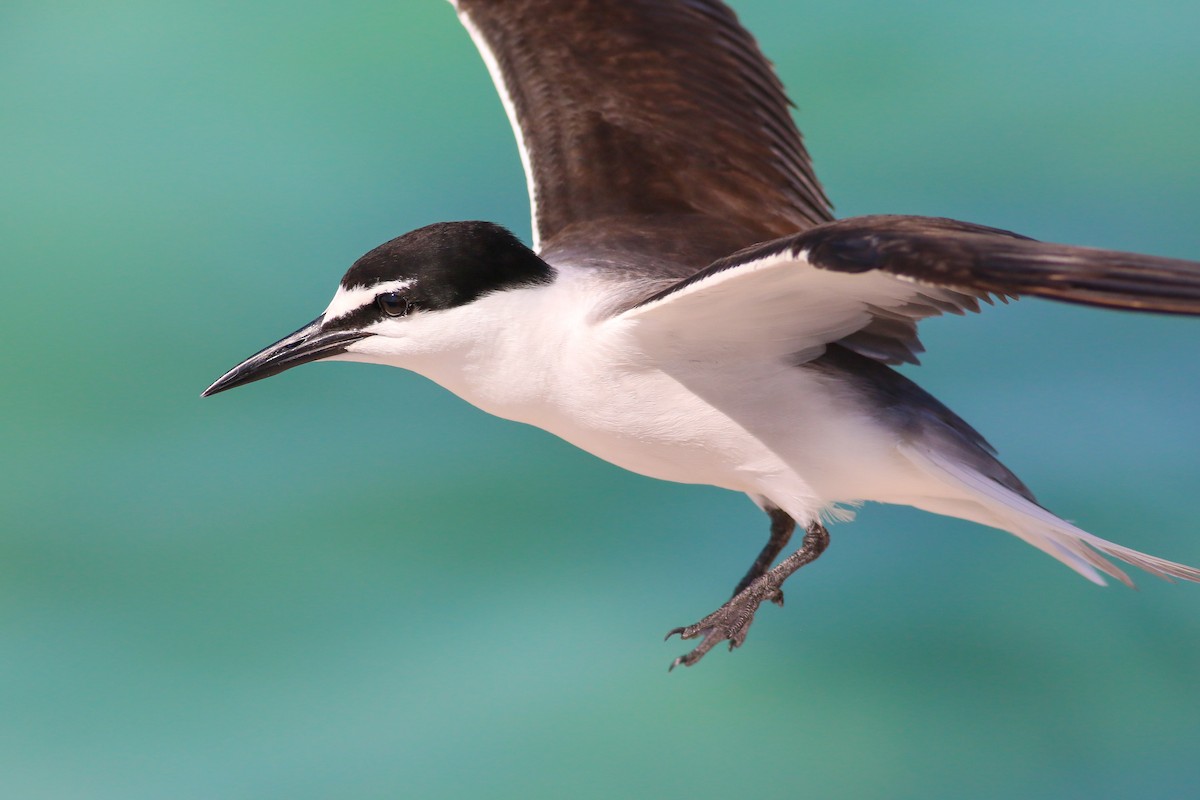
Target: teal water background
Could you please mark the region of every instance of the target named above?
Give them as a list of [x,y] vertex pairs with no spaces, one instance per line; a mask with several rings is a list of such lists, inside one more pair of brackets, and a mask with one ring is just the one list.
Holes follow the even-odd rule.
[[[528,203],[513,138],[482,63],[446,2],[241,3],[8,0],[0,11],[0,242],[4,284],[0,510],[0,793],[4,798],[730,798],[1186,798],[1200,788],[1200,588],[1139,578],[1140,591],[1097,588],[1009,535],[904,509],[865,507],[854,525],[834,527],[830,553],[789,585],[787,609],[765,608],[744,647],[668,676],[665,666],[685,647],[661,635],[717,606],[762,544],[766,522],[744,497],[630,476],[539,431],[490,418],[414,375],[356,364],[313,365],[207,401],[196,395],[223,370],[321,312],[346,266],[363,251],[410,228],[441,219],[494,219],[528,236]],[[841,215],[893,211],[959,217],[1055,240],[1200,259],[1200,5],[1193,2],[822,3],[745,0],[736,5],[787,83],[820,174]],[[1200,321],[1139,317],[1025,300],[975,317],[925,323],[926,365],[909,373],[983,431],[1047,506],[1097,533],[1165,557],[1200,565]]]

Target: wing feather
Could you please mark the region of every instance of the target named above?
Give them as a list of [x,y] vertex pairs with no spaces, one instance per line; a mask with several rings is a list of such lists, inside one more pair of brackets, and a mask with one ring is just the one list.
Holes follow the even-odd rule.
[[642,218],[660,215],[708,219],[737,228],[726,251],[832,220],[829,204],[815,176],[780,83],[755,41],[723,2],[711,0],[451,0],[485,60],[510,117],[522,155],[531,198],[535,245],[571,235],[572,226],[606,218]]
[[694,333],[692,347],[706,341],[760,342],[758,346],[811,359],[835,342],[883,363],[915,362],[921,348],[916,323],[929,316],[980,310],[979,302],[1028,295],[1100,307],[1200,316],[1200,262],[1041,242],[1008,231],[940,218],[871,215],[834,222],[743,250],[665,288],[621,314],[653,338],[674,326]]

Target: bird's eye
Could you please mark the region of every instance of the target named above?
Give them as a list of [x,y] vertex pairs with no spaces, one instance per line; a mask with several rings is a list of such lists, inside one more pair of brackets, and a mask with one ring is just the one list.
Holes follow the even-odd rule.
[[410,305],[406,298],[399,292],[386,292],[377,296],[376,301],[377,306],[386,314],[393,317],[406,316],[410,309]]

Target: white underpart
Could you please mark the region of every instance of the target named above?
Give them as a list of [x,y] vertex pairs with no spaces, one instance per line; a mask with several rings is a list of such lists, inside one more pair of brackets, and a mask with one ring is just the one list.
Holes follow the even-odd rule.
[[461,10],[455,0],[449,0],[457,11],[461,22],[469,34],[481,56],[489,72],[513,130],[526,179],[530,206],[532,237],[532,248],[535,252],[540,250],[541,233],[539,229],[538,201],[530,153],[520,123],[517,111],[498,61],[495,55],[480,29],[474,24],[467,12]]
[[[1200,580],[1200,572],[1123,548],[1078,529],[981,474],[936,435],[897,429],[853,387],[818,370],[798,369],[789,354],[795,346],[830,341],[825,335],[844,331],[847,325],[821,307],[844,305],[837,284],[800,284],[817,297],[793,294],[765,260],[740,278],[716,276],[641,310],[610,318],[596,314],[596,302],[607,302],[613,287],[603,274],[562,266],[554,284],[488,294],[464,307],[379,321],[372,336],[350,345],[340,358],[397,366],[421,373],[491,414],[537,426],[627,470],[670,481],[713,485],[745,493],[759,504],[779,507],[803,525],[836,513],[839,504],[875,501],[909,505],[1007,530],[1054,556],[1090,579],[1103,582],[1097,570],[1124,577],[1088,547],[1135,564],[1157,574]],[[790,315],[790,329],[773,305],[759,313],[766,291],[786,291],[786,304],[805,310]]]
[[321,318],[326,322],[339,318],[374,301],[379,294],[396,291],[401,292],[412,284],[414,280],[398,280],[377,284],[371,287],[357,286],[347,289],[341,285]]

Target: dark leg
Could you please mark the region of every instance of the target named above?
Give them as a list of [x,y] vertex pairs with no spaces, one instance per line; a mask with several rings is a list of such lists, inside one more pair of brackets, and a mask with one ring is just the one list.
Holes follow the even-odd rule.
[[704,636],[701,642],[695,649],[673,661],[671,669],[679,665],[690,666],[697,663],[713,646],[728,639],[730,650],[740,646],[744,641],[756,612],[763,601],[774,597],[789,576],[821,555],[829,543],[829,533],[819,521],[809,524],[800,549],[786,558],[778,565],[755,578],[745,588],[717,610],[695,624],[671,631],[666,638],[678,633],[684,640]]
[[[737,585],[733,593],[734,598],[757,578],[766,573],[774,561],[790,540],[795,527],[795,520],[778,508],[768,507],[767,512],[771,521],[770,538],[746,574]],[[783,607],[783,594],[781,589],[768,599]]]

